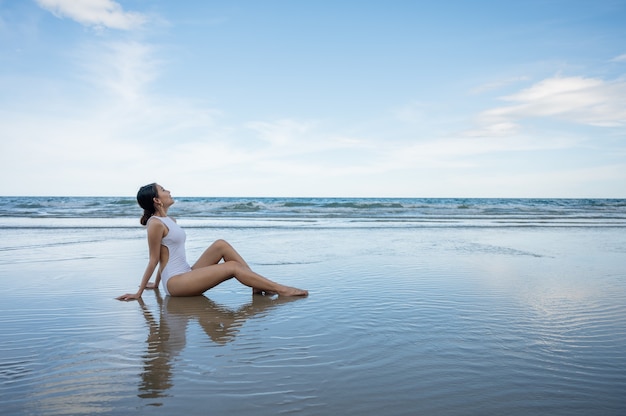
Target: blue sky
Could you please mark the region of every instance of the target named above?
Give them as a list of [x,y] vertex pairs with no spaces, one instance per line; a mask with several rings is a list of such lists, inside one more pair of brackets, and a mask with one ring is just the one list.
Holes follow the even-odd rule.
[[0,175],[0,195],[134,195],[139,186],[156,180],[178,196],[543,197],[626,197],[626,1],[341,1],[329,1],[11,0],[0,0]]

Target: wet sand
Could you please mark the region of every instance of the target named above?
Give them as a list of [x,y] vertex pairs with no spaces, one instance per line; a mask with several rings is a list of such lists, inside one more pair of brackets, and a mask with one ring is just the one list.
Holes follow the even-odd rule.
[[280,282],[311,291],[303,300],[256,296],[232,280],[196,298],[163,298],[158,292],[146,291],[141,302],[118,302],[114,298],[137,287],[147,259],[145,236],[142,229],[100,230],[6,229],[0,251],[0,274],[4,288],[0,293],[0,397],[4,414],[125,414],[136,411],[157,414],[319,415],[323,414],[358,415],[470,414],[493,415],[619,415],[626,409],[626,234],[622,228],[567,227],[368,229],[188,229],[188,256],[192,260],[216,237],[229,240],[258,272]]

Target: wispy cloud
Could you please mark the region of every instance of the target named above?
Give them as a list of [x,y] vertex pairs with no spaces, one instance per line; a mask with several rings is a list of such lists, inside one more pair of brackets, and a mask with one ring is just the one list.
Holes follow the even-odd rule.
[[426,117],[426,113],[427,105],[423,103],[416,101],[412,101],[401,107],[396,108],[392,110],[392,114],[394,118],[400,121],[408,123],[418,123],[423,122]]
[[557,76],[540,81],[528,88],[511,95],[502,97],[502,100],[511,104],[491,109],[481,113],[479,118],[480,128],[472,131],[471,135],[484,135],[491,136],[498,132],[505,134],[519,130],[520,124],[525,119],[536,118],[553,119],[570,123],[604,127],[616,127],[626,125],[626,80],[622,79],[607,81],[597,78],[575,77],[563,77]]
[[622,54],[622,55],[617,56],[610,60],[610,62],[626,62],[626,54]]
[[487,83],[481,85],[471,90],[470,93],[475,94],[480,94],[491,91],[500,89],[517,83],[530,80],[528,76],[519,76],[503,79],[497,80]]
[[113,41],[109,42],[97,42],[86,45],[76,54],[84,71],[84,75],[91,84],[96,86],[119,98],[129,101],[137,100],[144,93],[146,88],[158,77],[161,61],[156,58],[155,49],[153,45],[135,41]]
[[140,13],[124,11],[120,4],[112,0],[35,0],[41,7],[49,11],[58,17],[67,17],[83,25],[98,28],[107,28],[123,30],[130,30],[141,26],[147,20],[146,16]]
[[254,121],[244,123],[244,128],[251,131],[268,146],[266,150],[271,154],[281,156],[299,154],[308,154],[330,150],[359,147],[365,145],[358,138],[340,134],[336,132],[324,130],[324,126],[320,123],[310,120],[300,120],[293,118],[283,118],[276,120]]
[[[585,185],[588,197],[602,197],[612,192],[615,187],[621,188],[620,183],[626,182],[626,165],[621,164],[613,165],[566,168],[559,168],[551,170],[534,170],[501,172],[497,175],[492,175],[481,172],[467,172],[463,175],[458,175],[453,178],[454,185],[458,190],[474,188],[476,182],[480,182],[484,193],[496,197],[511,197],[511,190],[523,189],[530,197],[562,195],[568,196],[575,195],[580,198],[580,184]],[[529,184],[532,184],[532,191],[528,190]]]
[[285,146],[303,142],[307,135],[311,130],[314,125],[310,122],[304,122],[291,119],[281,119],[273,122],[263,121],[248,122],[245,126],[257,132],[260,137],[275,146]]

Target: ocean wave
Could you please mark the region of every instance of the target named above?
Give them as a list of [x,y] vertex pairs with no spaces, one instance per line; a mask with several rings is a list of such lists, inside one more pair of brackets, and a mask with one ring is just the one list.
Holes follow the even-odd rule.
[[[216,198],[183,197],[175,198],[176,203],[169,212],[176,219],[193,221],[198,226],[206,227],[219,226],[240,226],[242,222],[249,226],[321,226],[325,227],[370,226],[375,223],[395,224],[401,226],[429,226],[445,224],[452,226],[626,226],[626,200],[620,199],[490,199],[444,198],[440,199],[424,198]],[[86,227],[136,226],[142,211],[132,197],[0,197],[0,227],[25,227],[32,226],[65,227],[69,224],[81,224]]]

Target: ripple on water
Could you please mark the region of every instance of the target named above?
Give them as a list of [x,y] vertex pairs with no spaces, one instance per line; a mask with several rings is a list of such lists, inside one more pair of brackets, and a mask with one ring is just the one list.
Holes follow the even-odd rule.
[[[3,297],[0,306],[0,394],[6,414],[62,414],[115,413],[122,409],[147,409],[154,414],[204,414],[209,409],[216,414],[388,414],[478,414],[616,414],[624,408],[626,321],[623,302],[625,286],[617,272],[580,277],[558,255],[538,257],[508,250],[447,250],[441,255],[434,242],[405,242],[397,252],[388,252],[381,246],[332,247],[340,254],[323,253],[325,261],[310,264],[291,258],[265,267],[281,276],[305,276],[294,282],[312,290],[309,299],[285,300],[250,296],[249,291],[231,281],[199,298],[159,299],[152,291],[144,294],[144,306],[112,300],[128,277],[97,282],[119,266],[107,268],[107,259],[95,265],[93,274],[80,275],[61,270],[54,284],[32,293],[47,278],[37,277]],[[432,245],[431,255],[410,256],[414,246],[424,249]]]

